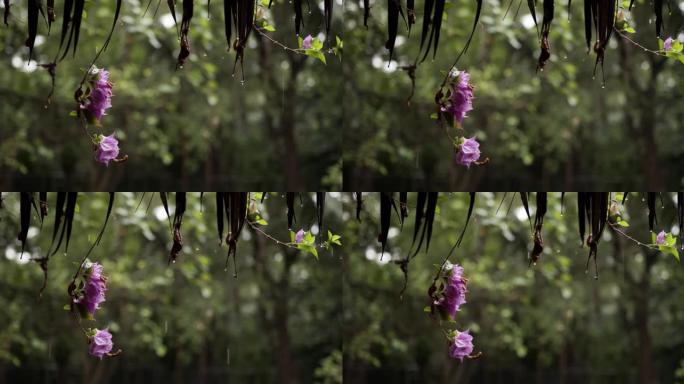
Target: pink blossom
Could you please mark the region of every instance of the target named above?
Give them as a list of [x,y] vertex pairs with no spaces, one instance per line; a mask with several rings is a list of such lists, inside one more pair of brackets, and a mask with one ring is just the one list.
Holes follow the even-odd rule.
[[473,351],[474,347],[472,342],[473,338],[470,334],[468,330],[461,332],[455,330],[456,334],[450,342],[449,349],[449,353],[452,358],[461,360],[462,361],[464,357],[470,356]]
[[302,44],[302,48],[305,49],[310,49],[312,48],[313,38],[311,35],[308,35],[303,39]]
[[474,137],[469,139],[465,138],[460,146],[458,151],[456,160],[458,164],[468,167],[479,159],[480,155],[479,144]]
[[100,162],[108,166],[109,162],[116,159],[119,154],[119,150],[118,141],[114,136],[114,134],[108,136],[99,135],[99,142],[95,151],[95,159]]
[[103,330],[96,329],[94,335],[90,339],[89,352],[91,356],[97,357],[101,359],[106,355],[110,353],[113,347],[112,336],[110,332],[107,329]]

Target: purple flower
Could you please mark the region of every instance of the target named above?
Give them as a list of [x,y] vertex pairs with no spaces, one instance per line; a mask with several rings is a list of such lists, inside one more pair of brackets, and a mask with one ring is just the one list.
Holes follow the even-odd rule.
[[446,104],[441,107],[441,111],[450,113],[455,117],[453,118],[461,124],[467,113],[473,109],[472,102],[474,96],[473,93],[473,87],[469,84],[470,76],[466,71],[455,71],[452,78],[451,87],[451,94]]
[[475,162],[479,159],[480,155],[479,144],[474,137],[469,139],[465,138],[460,146],[458,151],[456,160],[459,165],[465,166],[469,168],[471,164]]
[[114,134],[107,136],[99,135],[99,142],[95,151],[95,157],[96,161],[100,162],[108,166],[109,162],[116,159],[119,153],[118,140],[114,137]]
[[296,233],[295,238],[295,243],[299,244],[303,242],[305,233],[303,229],[301,229]]
[[659,245],[664,245],[666,240],[665,241],[666,234],[664,230],[662,230],[657,234],[656,239],[656,244]]
[[664,41],[663,45],[663,49],[666,51],[671,51],[673,47],[674,40],[672,37],[669,37]]
[[102,330],[96,329],[94,336],[91,337],[90,341],[89,352],[91,356],[97,357],[101,359],[106,355],[110,353],[113,347],[112,337],[111,333],[107,330]]
[[86,277],[86,281],[82,291],[81,295],[73,300],[76,305],[91,316],[94,316],[96,310],[99,309],[99,304],[105,301],[106,283],[106,278],[102,273],[103,267],[98,263],[93,263],[85,273]]
[[461,332],[455,330],[456,334],[452,340],[450,340],[449,349],[449,353],[452,358],[461,360],[462,361],[464,357],[470,356],[473,350],[473,345],[472,341],[473,337],[470,335],[468,330]]
[[305,49],[310,49],[312,48],[313,38],[311,35],[308,35],[303,39],[302,44],[302,48]]
[[98,121],[106,114],[106,110],[112,107],[111,99],[113,94],[112,90],[113,86],[109,81],[109,73],[107,70],[94,68],[91,72],[91,76],[89,81],[90,87],[90,91],[86,98],[85,103],[81,105],[81,108],[87,110],[91,116],[93,118]]
[[446,285],[442,294],[435,304],[439,308],[445,313],[449,315],[453,318],[456,314],[462,304],[466,303],[465,297],[467,290],[467,281],[463,276],[463,268],[456,264],[450,266],[450,269],[446,278]]

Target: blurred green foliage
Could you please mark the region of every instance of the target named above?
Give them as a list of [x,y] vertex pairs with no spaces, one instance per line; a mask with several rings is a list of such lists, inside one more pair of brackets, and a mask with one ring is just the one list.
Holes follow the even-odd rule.
[[[341,382],[341,310],[342,298],[339,254],[320,250],[318,259],[307,253],[280,245],[246,226],[238,243],[237,254],[238,279],[233,278],[232,261],[226,265],[227,246],[218,246],[213,194],[205,194],[202,207],[198,194],[189,194],[183,226],[184,248],[176,263],[167,264],[172,241],[168,221],[158,196],[154,196],[148,209],[150,194],[117,193],[114,210],[103,239],[89,259],[102,263],[108,281],[107,298],[97,313],[95,322],[83,321],[84,327],[109,327],[114,336],[115,347],[124,350],[121,355],[100,361],[87,355],[87,341],[73,317],[62,308],[68,303],[67,286],[81,259],[101,228],[107,205],[107,193],[80,193],[68,255],[61,251],[50,259],[48,285],[42,297],[37,296],[44,277],[39,266],[30,259],[44,255],[49,246],[54,218],[52,213],[40,228],[38,218],[34,214],[26,251],[22,257],[16,237],[18,226],[18,194],[3,193],[5,207],[0,210],[0,287],[0,383],[32,381],[161,383],[176,382]],[[271,193],[263,203],[253,202],[269,225],[259,227],[277,240],[289,241],[284,197]],[[305,194],[296,206],[298,228],[315,231],[316,216],[313,194]],[[334,231],[341,226],[341,203],[332,193],[327,200],[324,229]],[[49,205],[52,210],[55,196],[49,194]]]
[[[418,54],[423,16],[423,2],[416,3],[417,21],[409,37],[405,24],[401,22],[393,61],[388,62],[385,2],[371,0],[371,16],[368,29],[363,27],[362,1],[346,1],[345,28],[345,109],[344,150],[344,183],[347,190],[565,190],[622,189],[678,190],[684,185],[684,140],[681,78],[684,74],[684,65],[677,60],[648,53],[614,33],[606,53],[604,68],[595,68],[595,55],[586,53],[582,2],[572,2],[569,14],[566,2],[557,2],[550,34],[551,58],[543,72],[535,71],[540,49],[534,25],[525,2],[509,1],[486,1],[470,48],[458,63],[458,69],[469,71],[475,90],[474,109],[463,122],[466,137],[476,136],[481,142],[482,158],[490,157],[489,165],[467,169],[456,164],[453,146],[441,127],[429,116],[436,111],[434,99],[445,74],[463,47],[471,30],[477,2],[448,2],[436,59],[429,58],[416,69],[415,93],[408,104],[412,82],[405,68],[413,64]],[[635,33],[624,33],[648,49],[658,50],[652,6],[648,1],[636,0],[631,13],[624,9],[619,11],[635,29]],[[673,2],[664,16],[664,35],[682,39],[684,2]],[[542,3],[537,1],[537,19],[541,25]],[[605,75],[605,89],[601,80]]]
[[[76,120],[68,114],[75,109],[73,96],[84,71],[105,39],[112,22],[114,3],[88,2],[76,56],[69,56],[57,66],[55,93],[49,106],[50,76],[36,65],[51,62],[58,48],[61,23],[62,2],[57,2],[57,21],[47,37],[47,27],[41,17],[33,62],[27,63],[25,2],[13,2],[10,26],[0,28],[0,39],[3,43],[3,69],[0,73],[0,187],[39,186],[45,188],[68,187],[72,189],[119,190],[154,188],[223,189],[317,190],[341,185],[341,109],[333,107],[338,103],[342,79],[328,74],[338,72],[342,61],[330,53],[326,65],[312,58],[286,51],[254,31],[248,43],[244,65],[244,84],[239,63],[234,75],[235,53],[226,51],[222,3],[214,2],[209,13],[205,2],[197,2],[189,34],[192,54],[183,69],[174,68],[180,45],[165,1],[155,14],[156,0],[145,13],[147,0],[124,1],[122,14],[109,47],[96,64],[109,70],[114,87],[113,107],[102,121],[105,135],[115,131],[120,140],[121,153],[130,155],[128,163],[106,168],[93,161],[90,144]],[[289,3],[276,0],[270,10],[260,4],[260,17],[277,30],[268,34],[287,46],[297,48]],[[317,35],[323,30],[322,15],[315,6],[305,18],[303,33]],[[342,35],[338,9],[325,50],[336,46],[336,35]]]
[[[407,289],[401,298],[404,277],[396,262],[406,257],[411,250],[415,197],[409,193],[409,217],[401,230],[397,215],[393,215],[387,251],[382,257],[377,239],[379,203],[378,193],[364,194],[364,208],[360,223],[350,219],[342,234],[346,245],[344,287],[344,379],[354,383],[377,382],[502,382],[684,382],[684,334],[680,331],[684,320],[684,268],[672,255],[645,248],[607,227],[598,251],[599,280],[594,280],[593,267],[585,274],[588,247],[580,247],[576,210],[576,194],[568,193],[562,208],[559,194],[549,194],[549,206],[543,228],[544,252],[536,266],[529,266],[528,256],[533,244],[531,225],[516,193],[503,194],[478,193],[474,212],[463,242],[449,261],[463,266],[469,292],[452,328],[469,329],[474,336],[475,352],[483,352],[479,358],[461,362],[449,358],[446,339],[438,323],[422,310],[429,304],[428,289],[437,269],[461,232],[468,207],[468,193],[441,193],[429,252],[422,251],[409,263]],[[647,244],[651,242],[647,224],[647,208],[638,193],[632,193],[624,206],[617,204],[630,228],[620,228],[631,237]],[[672,194],[664,194],[664,208],[658,204],[658,224],[656,230],[678,233]],[[346,195],[345,215],[354,212],[355,203]],[[530,206],[533,219],[535,210],[533,197]]]

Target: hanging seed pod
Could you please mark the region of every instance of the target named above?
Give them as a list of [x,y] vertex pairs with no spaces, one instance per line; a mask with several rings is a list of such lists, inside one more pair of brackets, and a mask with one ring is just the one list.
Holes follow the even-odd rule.
[[[421,42],[419,52],[423,51],[424,44],[430,30],[431,21],[431,17],[432,17],[435,0],[425,0],[424,5],[423,18],[421,38]],[[428,42],[428,46],[430,46],[430,42],[432,38],[431,36]]]
[[461,244],[467,229],[470,219],[472,215],[476,198],[476,194],[475,192],[471,192],[469,197],[469,206],[464,226],[462,231],[456,243],[456,247],[460,247]]
[[291,192],[287,192],[286,195],[287,215],[288,229],[290,229],[291,230],[293,225],[296,221],[295,213],[294,208],[295,193]]
[[39,0],[28,0],[27,5],[27,15],[28,37],[25,44],[29,49],[29,61],[31,61],[36,36],[37,36],[38,23],[39,9]]
[[554,16],[554,0],[543,0],[543,5],[544,13],[542,22],[541,35],[541,52],[538,61],[537,70],[543,70],[547,62],[550,57],[550,44],[548,40],[548,36],[550,31],[550,26]]
[[[75,56],[78,44],[81,24],[83,16],[85,5],[85,0],[75,0],[74,8],[74,12],[72,18],[73,22],[71,31],[71,35],[73,35],[73,51],[72,56]],[[65,53],[66,56],[66,50]]]
[[[58,192],[57,195],[55,209],[55,219],[54,223],[52,239],[50,245],[48,249],[48,254],[50,254],[50,251],[53,247],[54,243],[56,239],[57,233],[62,225],[62,220],[64,216],[64,208],[66,200],[67,192]],[[57,248],[60,246],[58,244]]]
[[584,242],[586,227],[586,213],[585,213],[587,209],[586,200],[587,193],[583,192],[577,192],[577,204],[578,226],[580,238],[580,245],[583,246]]
[[408,193],[406,192],[400,192],[399,194],[400,208],[400,216],[399,214],[402,230],[403,228],[404,221],[408,216],[408,209],[407,205]]
[[[70,30],[71,18],[73,13],[74,5],[74,0],[65,0],[64,5],[62,19],[62,25],[59,48],[57,54],[53,63],[56,67],[57,58],[62,50],[67,34]],[[71,34],[69,34],[69,41],[68,39],[64,55],[61,57],[63,58],[69,50],[69,46],[71,41]]]
[[31,212],[31,208],[32,192],[20,192],[20,230],[18,234],[18,239],[22,245],[22,250],[21,254],[23,255],[25,248],[27,240],[27,236],[30,225]]
[[188,35],[189,33],[190,23],[193,16],[194,0],[183,0],[183,13],[181,23],[180,32],[181,48],[177,60],[177,64],[176,68],[182,68],[190,54],[190,45]]
[[662,11],[663,13],[663,1],[661,0],[653,0],[653,2],[655,18],[656,36],[659,37],[661,36],[661,32],[663,19]]
[[182,231],[181,231],[183,216],[186,209],[186,192],[176,192],[176,204],[174,217],[173,224],[173,244],[170,253],[169,263],[175,262],[178,256],[182,250],[183,242]]
[[587,261],[586,270],[588,271],[589,262],[593,257],[595,269],[595,279],[598,279],[597,253],[598,247],[608,216],[608,208],[609,192],[595,192],[590,194],[590,215],[591,233],[587,241],[590,251]]
[[530,213],[529,208],[528,193],[526,192],[520,192],[520,195],[523,207],[527,215],[530,226],[532,226]]
[[9,26],[8,21],[10,14],[10,0],[3,0],[4,8],[4,24],[7,26]]
[[369,0],[363,0],[364,16],[364,27],[368,28],[368,20],[370,16],[370,5]]
[[294,20],[295,24],[295,32],[298,37],[299,37],[301,28],[303,16],[302,5],[302,0],[293,0],[292,3],[294,8],[295,18]]
[[592,19],[593,21],[592,11],[594,7],[593,5],[596,0],[584,0],[584,16],[585,38],[587,47],[587,51],[590,52],[591,48],[592,32]]
[[544,245],[542,233],[542,229],[545,215],[547,211],[547,192],[537,192],[536,199],[537,210],[535,214],[534,229],[534,245],[530,257],[530,264],[536,264],[543,253]]
[[392,60],[395,43],[398,31],[399,10],[400,4],[399,6],[398,0],[388,0],[387,22],[388,34],[388,38],[385,44],[385,48],[389,50],[389,61]]
[[382,246],[382,251],[381,255],[383,255],[386,247],[388,237],[388,233],[390,225],[391,213],[391,202],[392,198],[391,193],[381,192],[380,195],[380,232],[378,236],[378,242],[380,242]]
[[39,192],[39,199],[40,213],[41,227],[44,220],[44,219],[48,214],[48,213],[47,192]]
[[316,206],[317,218],[318,222],[319,234],[323,234],[323,220],[325,205],[325,192],[317,192],[316,195]]
[[407,8],[408,30],[409,37],[411,33],[411,29],[412,25],[416,23],[415,1],[416,0],[407,0]]
[[[419,232],[421,232],[423,218],[425,217],[425,206],[427,199],[427,192],[418,192],[417,197],[415,213],[415,217],[414,232],[413,239],[411,247],[414,245],[417,238]],[[421,235],[420,241],[414,256],[418,251],[419,250],[423,240]]]
[[653,233],[654,227],[657,223],[656,210],[656,193],[652,192],[648,192],[647,195],[648,217],[649,230]]
[[432,232],[438,198],[438,192],[429,192],[428,194],[426,211],[425,216],[425,224],[427,236],[426,241],[426,247],[425,251],[427,252],[429,248]]
[[[224,0],[224,4],[223,8],[224,14],[223,13],[224,19],[224,31],[228,48],[230,50],[231,43],[232,29],[231,24],[231,20],[234,14],[232,11],[235,6],[235,0]],[[269,9],[271,4],[269,2]]]
[[73,224],[77,202],[78,192],[69,192],[67,195],[66,209],[65,214],[66,239],[65,250],[67,254],[69,245]]
[[227,240],[229,246],[229,250],[226,262],[226,267],[231,256],[233,257],[234,267],[234,277],[237,277],[236,252],[236,248],[240,233],[243,227],[246,218],[248,198],[248,194],[244,192],[239,192],[237,193],[229,193],[230,201],[230,221],[231,231]]
[[175,8],[175,0],[167,0],[167,5],[172,16],[174,23],[175,27],[176,26],[177,33],[179,36],[178,26]]
[[169,227],[171,228],[171,222],[169,209],[168,204],[168,193],[166,192],[159,192],[160,198],[161,201],[166,214],[167,214],[167,219],[169,223]]
[[216,192],[216,214],[217,218],[216,218],[218,237],[220,246],[223,240],[224,224],[224,219],[223,215],[224,211],[224,192]]
[[527,2],[528,8],[533,19],[537,33],[539,33],[536,12],[536,0],[527,0]]

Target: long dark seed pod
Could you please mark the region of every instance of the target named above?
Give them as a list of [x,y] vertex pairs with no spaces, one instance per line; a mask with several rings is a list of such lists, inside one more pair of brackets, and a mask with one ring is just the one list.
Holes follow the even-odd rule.
[[217,229],[219,242],[219,246],[223,242],[224,223],[224,215],[223,217],[224,209],[223,205],[224,203],[224,192],[216,192],[216,203]]
[[20,192],[20,230],[18,234],[18,239],[22,244],[22,256],[25,249],[27,238],[28,231],[30,226],[32,192]]
[[68,246],[69,246],[75,212],[77,202],[78,192],[69,192],[67,195],[67,200],[66,204],[65,217],[66,236],[65,253],[68,252]]
[[470,219],[472,215],[475,203],[476,198],[476,194],[475,192],[471,192],[469,198],[470,196],[469,202],[469,206],[467,214],[465,223],[462,231],[456,243],[456,247],[460,247],[460,243],[461,244],[467,229],[469,222]]
[[521,201],[524,208],[531,226],[531,217],[529,209],[528,194],[527,192],[520,192]]
[[[415,215],[414,236],[413,234],[412,248],[415,243],[418,234],[421,228],[424,215],[425,205],[427,198],[427,192],[418,192],[416,204]],[[418,249],[421,248],[419,244]],[[421,241],[422,244],[422,238]]]
[[368,20],[370,16],[370,7],[369,0],[363,0],[364,14],[364,27],[368,28]]
[[51,25],[55,20],[55,1],[53,0],[47,0],[47,8],[48,28],[48,35],[51,29]]
[[4,6],[4,24],[8,26],[8,21],[10,14],[10,9],[11,5],[10,4],[10,0],[3,0]]
[[231,11],[234,5],[233,4],[235,0],[224,0],[224,5],[223,9],[224,13],[224,31],[228,48],[229,50],[231,46],[231,38],[232,34],[231,23]]
[[183,217],[185,212],[187,203],[186,198],[186,192],[176,192],[176,204],[174,217],[173,224],[173,243],[172,248],[170,252],[170,257],[169,262],[175,262],[182,249],[183,243],[183,239],[181,230]]
[[62,220],[64,215],[64,208],[66,200],[66,192],[58,192],[57,195],[55,207],[55,216],[52,239],[48,250],[48,254],[53,246],[59,229],[62,224]]
[[188,35],[189,33],[190,23],[193,16],[194,2],[193,0],[183,0],[183,12],[181,24],[180,31],[181,48],[177,60],[177,68],[182,68],[190,54],[190,45]]
[[248,195],[246,192],[239,192],[235,193],[230,193],[230,220],[231,232],[227,241],[229,245],[229,250],[226,264],[227,266],[228,260],[232,255],[234,264],[234,277],[237,277],[236,254],[236,248],[238,239],[246,218]]
[[443,18],[443,14],[445,6],[445,0],[437,0],[435,7],[435,15],[433,19],[433,27],[435,31],[434,34],[434,38],[433,59],[436,55],[440,34],[442,20]]
[[554,16],[554,0],[543,0],[543,7],[544,11],[542,23],[541,34],[541,50],[540,55],[538,61],[537,70],[541,70],[545,67],[546,63],[550,57],[550,44],[548,40],[548,36],[550,31],[550,26]]
[[41,226],[42,226],[44,219],[48,214],[47,192],[39,192],[39,198],[40,216]]
[[415,0],[407,0],[407,9],[408,29],[408,33],[410,37],[411,29],[412,25],[415,24],[416,20],[415,4]]
[[585,38],[587,47],[587,51],[590,51],[591,47],[592,33],[592,2],[597,0],[584,0],[584,16]]
[[168,193],[166,192],[159,192],[160,198],[161,201],[164,209],[167,215],[167,219],[169,222],[169,227],[171,227],[171,222],[169,209],[168,202]]
[[287,216],[288,225],[288,229],[292,229],[292,227],[293,223],[297,221],[296,220],[294,208],[295,193],[291,192],[287,192],[286,194]]
[[527,0],[527,2],[528,8],[532,17],[534,21],[535,27],[537,30],[537,34],[538,32],[538,26],[536,12],[536,0]]
[[177,30],[177,34],[179,33],[178,30],[178,26],[175,8],[175,0],[167,0],[167,4]]
[[577,192],[577,204],[578,226],[580,238],[580,245],[583,246],[584,244],[586,220],[586,194],[585,192]]
[[73,21],[71,34],[73,35],[73,56],[75,56],[79,39],[81,23],[85,6],[85,0],[75,0],[74,13],[72,19]]
[[663,10],[663,4],[662,0],[653,0],[653,4],[654,8],[655,18],[656,36],[659,37],[661,36],[661,33],[663,18],[662,14]]
[[408,216],[408,209],[407,205],[408,193],[406,192],[401,192],[399,193],[400,211],[400,217],[401,227],[403,228],[404,221]]
[[588,265],[593,256],[595,268],[595,279],[598,279],[597,252],[599,242],[607,221],[609,192],[595,192],[588,194],[591,196],[590,201],[591,206],[590,211],[591,235],[587,241],[590,249],[586,269],[588,272]]
[[425,218],[425,224],[427,233],[426,244],[426,254],[428,250],[430,243],[435,215],[438,198],[438,192],[429,192],[428,194],[426,211]]
[[648,192],[647,195],[648,217],[649,230],[652,232],[657,221],[656,214],[656,193],[652,192]]
[[388,0],[387,22],[388,34],[388,38],[385,44],[385,48],[389,50],[389,59],[391,62],[392,58],[398,29],[399,11],[399,7],[398,0]]
[[382,251],[381,255],[383,255],[386,247],[391,216],[392,197],[390,193],[382,192],[380,194],[380,232],[378,236],[378,242],[380,242],[382,246]]
[[325,205],[325,196],[326,198],[325,192],[317,192],[316,195],[316,209],[318,222],[319,232],[317,233],[323,234],[323,221]]
[[[424,44],[430,29],[431,20],[433,12],[434,4],[435,0],[425,0],[424,6],[423,21],[421,37],[421,42],[419,51],[422,52]],[[428,42],[428,46],[430,45]]]
[[[73,12],[74,4],[74,0],[65,0],[64,5],[62,19],[62,25],[59,48],[56,55],[55,62],[64,45],[64,42],[68,33],[70,29],[69,27],[71,22],[71,16]],[[68,44],[64,52],[68,52],[69,47]],[[71,38],[71,34],[69,40],[69,45]]]
[[299,37],[301,28],[303,16],[302,5],[302,0],[293,0],[292,3],[294,8],[295,18],[295,30],[297,37],[298,35]]
[[39,8],[38,0],[28,0],[27,5],[27,17],[28,33],[28,37],[25,44],[29,49],[29,61],[31,60],[35,41],[37,35]]
[[535,215],[534,228],[534,245],[530,257],[530,263],[535,264],[537,263],[543,251],[544,247],[542,232],[544,217],[547,211],[547,192],[537,192],[536,197],[536,203],[537,207]]

